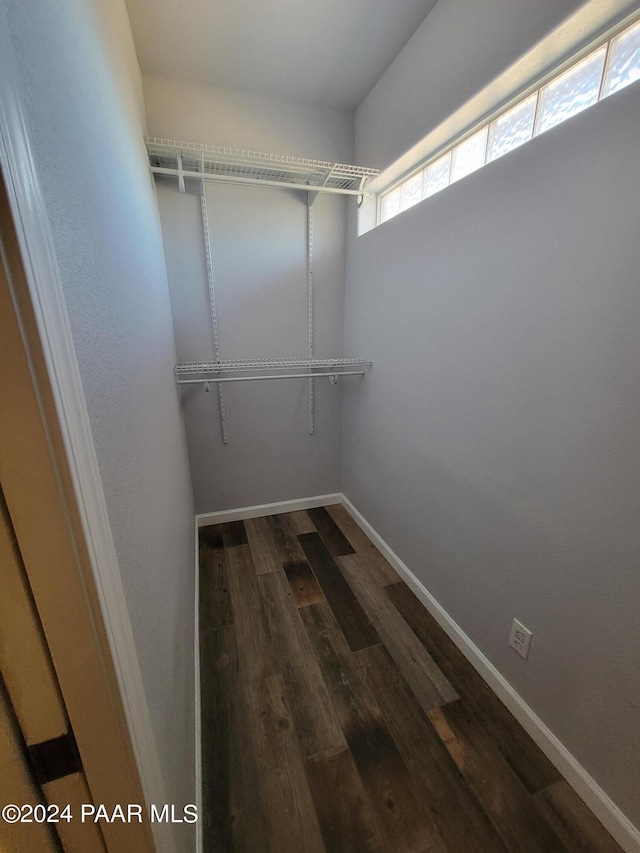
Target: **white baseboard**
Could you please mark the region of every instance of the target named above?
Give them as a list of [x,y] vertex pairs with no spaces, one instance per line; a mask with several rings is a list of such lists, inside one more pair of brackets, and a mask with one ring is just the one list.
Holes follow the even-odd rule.
[[398,573],[402,577],[442,628],[506,706],[531,737],[610,833],[626,853],[640,853],[640,832],[523,699],[429,592],[348,499],[343,494],[341,502],[354,519]]
[[200,514],[196,515],[196,522],[198,527],[222,523],[302,510],[341,503],[343,499],[342,493],[334,493],[325,495],[258,505]]
[[195,741],[195,791],[198,820],[196,824],[196,853],[204,853],[203,824],[204,817],[203,806],[203,793],[202,770],[203,765],[202,742],[201,690],[200,669],[199,605],[200,597],[199,581],[200,577],[198,531],[198,521],[196,516],[194,528],[195,546],[195,585],[194,638],[195,699],[195,719],[194,723]]

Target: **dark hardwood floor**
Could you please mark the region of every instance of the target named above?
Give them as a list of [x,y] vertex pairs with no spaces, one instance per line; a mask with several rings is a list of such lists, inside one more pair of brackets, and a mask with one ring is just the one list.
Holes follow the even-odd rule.
[[203,761],[203,824],[205,852],[244,851],[248,853],[428,853],[552,853],[556,851],[617,853],[621,850],[341,506],[330,507],[206,527],[200,529],[200,626]]

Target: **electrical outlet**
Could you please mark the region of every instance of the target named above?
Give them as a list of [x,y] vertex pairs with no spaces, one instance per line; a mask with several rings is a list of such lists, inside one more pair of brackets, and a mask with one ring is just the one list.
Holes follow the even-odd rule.
[[524,659],[528,659],[532,636],[532,632],[528,630],[525,626],[514,618],[511,630],[509,641],[509,645]]

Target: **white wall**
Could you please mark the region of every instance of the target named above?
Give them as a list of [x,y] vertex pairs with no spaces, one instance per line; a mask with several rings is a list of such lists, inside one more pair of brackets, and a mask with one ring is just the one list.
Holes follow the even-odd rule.
[[143,75],[143,85],[149,135],[215,145],[242,148],[292,156],[351,163],[353,156],[353,112],[319,105],[274,98],[219,87],[199,85],[188,81],[152,75]]
[[[637,5],[633,0],[509,0],[440,0],[356,112],[356,155],[358,162],[384,170],[408,152],[409,156],[391,180],[474,123],[498,104],[554,66],[602,31],[605,22],[620,19]],[[426,136],[429,141],[426,150],[419,144]]]
[[[48,211],[132,627],[168,795],[177,804],[194,801],[193,623],[194,619],[193,510],[184,430],[172,375],[175,349],[157,206],[145,152],[141,80],[123,0],[4,0],[17,56],[22,94],[27,107],[30,135]],[[179,830],[179,850],[192,848],[193,826]]]
[[[365,384],[345,390],[344,491],[440,603],[635,824],[640,824],[640,622],[639,618],[640,404],[638,385],[640,304],[638,223],[640,188],[636,143],[640,135],[640,87],[636,84],[550,131],[363,236],[351,241],[347,276],[346,346],[370,354],[375,364]],[[535,633],[530,660],[524,663],[506,644],[514,615]]]
[[[342,388],[325,380],[316,381],[316,434],[309,436],[307,380],[225,385],[229,445],[223,446],[220,435],[217,392],[205,393],[200,386],[182,392],[197,513],[334,492],[340,488]],[[306,195],[280,190],[209,184],[207,194],[222,358],[304,357],[307,353]],[[255,96],[158,77],[144,77],[144,89],[150,135],[216,145],[332,161],[352,162],[353,115],[348,112]],[[157,181],[179,361],[212,360],[213,350],[198,184],[187,182],[187,192],[179,194],[176,180]],[[342,355],[344,346],[345,199],[320,195],[313,206],[314,232],[315,355]]]

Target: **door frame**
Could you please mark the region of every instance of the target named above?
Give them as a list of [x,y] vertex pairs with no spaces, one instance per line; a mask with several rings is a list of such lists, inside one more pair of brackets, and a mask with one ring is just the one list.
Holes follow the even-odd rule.
[[[91,627],[91,634],[80,638],[101,676],[92,685],[103,693],[105,711],[101,721],[109,730],[94,731],[93,737],[113,743],[113,761],[119,762],[123,790],[140,792],[147,804],[168,802],[130,622],[77,361],[53,243],[19,89],[14,52],[4,6],[0,2],[0,160],[22,270],[11,270],[9,286],[24,348],[23,354],[32,382],[14,388],[17,394],[34,395],[47,446],[42,464],[54,472],[58,488],[50,495],[67,521],[63,533],[76,559],[63,570],[56,565],[56,583],[84,593],[86,612],[83,624]],[[83,758],[95,801],[121,801],[111,786],[115,767],[104,768]],[[58,675],[70,716],[87,732],[97,728],[80,701],[68,701],[78,693],[76,685],[64,683]],[[173,831],[169,824],[155,823],[140,850],[175,851]],[[53,658],[56,654],[53,637],[48,635]]]

